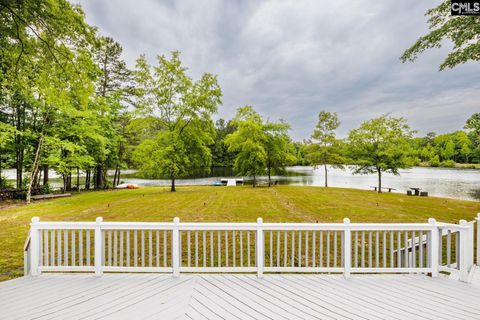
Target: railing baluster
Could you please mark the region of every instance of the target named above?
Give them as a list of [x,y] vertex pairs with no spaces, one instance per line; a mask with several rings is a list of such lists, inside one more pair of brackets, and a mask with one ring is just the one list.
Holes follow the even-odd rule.
[[198,231],[195,231],[195,267],[198,267]]
[[302,231],[299,231],[298,234],[298,267],[301,267],[302,265]]
[[221,232],[219,231],[217,231],[217,238],[218,242],[217,240],[218,248],[218,267],[221,267]]
[[239,244],[240,248],[239,252],[240,258],[240,267],[243,267],[243,232],[241,231],[239,231]]
[[365,266],[365,233],[366,232],[362,231],[361,236],[361,267],[364,268]]
[[137,267],[138,265],[138,230],[134,230],[134,267]]
[[383,263],[383,267],[386,268],[387,266],[387,249],[386,251],[387,243],[387,238],[386,236],[387,232],[385,231],[382,232],[383,240],[382,245]]
[[62,234],[61,230],[58,230],[57,233],[57,265],[60,266],[62,265],[62,260],[61,262],[62,254],[61,250],[62,248],[61,244],[62,238]]
[[86,265],[89,266],[91,265],[91,252],[90,248],[91,244],[91,235],[90,230],[87,230],[86,233]]
[[210,231],[210,266],[213,267],[214,267],[214,250],[213,235],[213,231]]
[[[116,266],[117,266],[117,254],[118,250],[117,243],[118,233],[117,235],[117,230],[114,230],[113,233],[113,265]],[[79,236],[79,247],[80,245],[80,234]],[[81,252],[81,249],[80,250]]]
[[156,230],[155,234],[156,234],[156,267],[160,267],[160,234],[159,230]]
[[123,248],[124,238],[124,234],[123,230],[120,230],[119,233],[119,266],[121,267],[125,266],[123,264],[123,258],[124,252]]
[[460,251],[459,253],[460,232],[458,231],[456,232],[455,233],[455,260],[457,269],[459,269],[460,265]]
[[141,266],[144,267],[145,267],[145,230],[141,230]]
[[55,252],[55,244],[56,246],[55,239],[55,230],[52,230],[51,233],[51,243],[50,247],[51,251],[50,257],[51,259],[51,266],[55,266],[55,257],[56,259]]
[[312,267],[315,267],[316,265],[316,233],[314,230],[312,233]]
[[414,231],[412,231],[412,238],[411,243],[412,241],[412,255],[410,261],[410,265],[413,269],[414,268],[416,267],[416,236],[415,238],[416,232]]
[[355,231],[354,234],[354,267],[357,268],[358,266],[358,231]]
[[323,267],[323,233],[324,232],[320,231],[319,236],[319,267]]
[[63,234],[64,246],[64,266],[68,266],[69,263],[68,262],[69,249],[68,242],[69,244],[68,237],[68,230],[64,230]]
[[372,233],[370,230],[368,233],[368,267],[373,267],[372,260]]
[[291,233],[292,244],[291,245],[291,259],[292,267],[295,267],[295,235],[293,230]]
[[149,230],[148,232],[149,250],[149,267],[152,267],[153,253],[153,249],[152,230]]
[[390,233],[390,268],[394,268],[395,267],[394,264],[394,232],[392,231],[388,232]]
[[337,247],[338,243],[337,234],[339,232],[335,231],[333,232],[334,236],[334,261],[333,266],[336,267],[337,267],[337,258],[338,254]]
[[423,268],[424,263],[423,260],[423,231],[420,231],[419,234],[419,268]]
[[229,259],[228,237],[228,231],[225,231],[225,258],[226,256],[225,264],[227,268],[229,265],[228,261]]
[[273,257],[272,253],[273,249],[273,238],[272,231],[270,231],[269,234],[270,239],[269,244],[269,255],[270,267],[273,267]]
[[202,234],[203,242],[203,267],[206,267],[207,266],[206,261],[207,254],[206,241],[206,231],[203,231],[203,236]]
[[79,235],[79,266],[83,266],[83,231],[81,230],[78,231]]
[[379,233],[377,230],[375,238],[375,267],[378,268],[379,266]]
[[446,249],[447,261],[447,267],[451,268],[451,230],[448,230],[447,233],[447,245]]
[[280,267],[280,257],[281,256],[280,249],[280,231],[277,231],[277,267]]
[[130,230],[126,230],[126,252],[125,256],[126,264],[127,267],[130,267],[130,256],[131,258],[130,249]]
[[44,264],[45,266],[49,266],[50,262],[49,257],[49,232],[48,230],[44,230],[44,235],[43,239],[44,243]]
[[247,266],[249,267],[251,266],[250,249],[250,233],[251,232],[247,231],[247,261]]
[[232,264],[234,268],[236,265],[236,235],[235,231],[232,231],[232,259],[233,261]]
[[[167,267],[167,256],[168,258],[167,251],[167,238],[168,240],[167,234],[167,230],[164,230],[163,233],[163,261],[164,267]],[[173,243],[173,238],[172,241]]]
[[326,243],[326,266],[327,268],[330,267],[330,233],[328,230],[326,236],[327,236]]
[[404,260],[404,264],[405,268],[408,268],[409,266],[409,261],[408,257],[409,255],[408,238],[408,231],[405,231],[404,236],[404,256],[405,254]]
[[401,252],[401,233],[399,230],[397,233],[397,268],[401,268],[402,267]]

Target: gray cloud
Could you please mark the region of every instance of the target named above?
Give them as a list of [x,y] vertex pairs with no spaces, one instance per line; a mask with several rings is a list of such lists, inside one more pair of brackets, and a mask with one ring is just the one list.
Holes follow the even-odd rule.
[[195,78],[207,71],[218,75],[223,91],[223,104],[216,117],[232,118],[238,106],[251,104],[264,116],[272,120],[283,118],[292,125],[292,136],[299,140],[309,136],[315,124],[318,112],[323,109],[338,112],[342,123],[339,134],[343,135],[366,119],[385,113],[406,117],[412,126],[421,134],[431,131],[444,132],[460,129],[471,114],[480,110],[477,97],[480,67],[476,64],[469,64],[438,73],[438,66],[451,46],[427,52],[414,63],[403,64],[398,60],[402,52],[427,30],[425,11],[439,3],[434,0],[374,1],[370,0],[350,1],[346,0],[328,1],[309,0],[301,1],[230,1],[226,0],[186,1],[162,1],[148,0],[126,1],[102,0],[80,0],[89,22],[98,26],[101,33],[113,37],[124,46],[124,57],[129,65],[133,66],[136,58],[143,52],[153,64],[157,54],[166,54],[174,50],[182,51],[182,60],[190,69],[190,75]]

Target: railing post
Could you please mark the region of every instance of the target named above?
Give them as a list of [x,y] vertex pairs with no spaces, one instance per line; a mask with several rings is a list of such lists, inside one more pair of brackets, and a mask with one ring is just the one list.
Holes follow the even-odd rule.
[[33,217],[31,221],[30,228],[31,232],[30,241],[30,275],[35,276],[42,274],[39,270],[40,250],[40,241],[39,234],[40,230],[39,230],[37,225],[40,221],[39,217]]
[[459,260],[461,260],[457,262],[459,265],[459,269],[460,275],[459,280],[464,282],[468,281],[469,268],[473,265],[472,252],[473,254],[473,248],[471,245],[473,238],[471,232],[471,228],[472,228],[466,220],[460,220],[458,225],[465,227],[470,227],[467,229],[460,229]]
[[100,276],[103,274],[102,257],[103,254],[102,249],[103,248],[102,243],[103,240],[102,237],[101,223],[103,222],[103,218],[101,217],[97,217],[96,219],[96,223],[94,233],[94,264],[95,276]]
[[264,240],[263,223],[263,219],[258,217],[257,221],[256,242],[256,256],[257,272],[257,276],[258,278],[262,278],[263,276],[264,260]]
[[346,279],[350,278],[351,268],[351,238],[350,219],[348,218],[344,218],[343,223],[344,221],[344,242],[343,240],[344,248],[343,246],[344,254],[344,278]]
[[437,277],[439,273],[439,231],[436,225],[436,220],[433,218],[429,218],[428,223],[432,226],[430,240],[431,241],[430,246],[430,260],[431,276],[433,277]]
[[173,224],[172,237],[172,259],[173,277],[178,277],[180,273],[180,241],[179,224],[180,220],[177,216],[173,220],[174,226]]

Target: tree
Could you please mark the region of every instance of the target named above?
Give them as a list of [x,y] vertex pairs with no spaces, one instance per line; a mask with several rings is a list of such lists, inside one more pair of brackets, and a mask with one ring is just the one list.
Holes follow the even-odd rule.
[[328,187],[328,172],[327,165],[331,165],[335,167],[342,167],[345,162],[345,158],[341,155],[340,148],[340,143],[336,138],[335,131],[340,125],[337,114],[325,111],[320,111],[318,118],[318,122],[311,137],[311,140],[307,147],[306,151],[309,162],[315,167],[322,165],[324,166],[325,182],[325,187]]
[[281,120],[279,123],[267,122],[263,127],[266,137],[265,141],[266,161],[269,188],[271,185],[271,177],[272,171],[276,173],[281,173],[285,172],[285,167],[296,160],[294,147],[288,134],[290,127],[287,123]]
[[468,131],[468,136],[471,141],[472,150],[472,154],[476,161],[480,163],[480,113],[474,113],[466,122],[465,129],[469,130]]
[[453,50],[449,53],[444,61],[440,66],[440,70],[447,68],[451,68],[469,61],[480,61],[480,30],[478,26],[480,23],[480,16],[451,16],[451,0],[444,0],[440,5],[427,11],[425,15],[429,17],[428,21],[430,32],[426,35],[419,38],[410,48],[405,51],[401,57],[402,62],[413,61],[424,51],[431,48],[440,48],[448,38],[453,44]]
[[263,121],[260,115],[250,106],[246,106],[238,109],[235,117],[232,121],[237,130],[226,137],[225,141],[229,151],[237,153],[234,163],[234,170],[239,174],[253,177],[253,187],[256,187],[257,181],[257,176],[264,173],[267,165],[267,152],[265,148],[267,137],[263,125]]
[[396,175],[400,174],[398,169],[411,167],[412,162],[409,141],[412,137],[413,133],[404,118],[396,118],[383,115],[379,117],[362,123],[358,129],[354,129],[350,131],[348,139],[351,156],[355,161],[354,174],[366,174],[377,173],[378,177],[378,192],[381,193],[382,183],[381,179],[384,172],[390,172]]
[[[100,70],[99,77],[96,88],[96,103],[100,105],[98,117],[101,122],[104,129],[104,135],[107,137],[106,144],[101,146],[95,145],[90,148],[94,153],[96,159],[95,174],[95,188],[100,189],[108,186],[107,179],[107,171],[109,167],[115,167],[115,172],[113,184],[115,186],[119,183],[120,169],[124,160],[124,137],[125,129],[128,124],[130,117],[126,111],[126,102],[129,94],[133,90],[128,86],[131,79],[131,71],[127,69],[126,64],[121,58],[122,50],[121,45],[109,37],[98,37],[94,51],[94,56]],[[90,167],[86,169],[88,180],[90,176]]]
[[217,81],[217,77],[207,73],[202,76],[200,80],[194,82],[186,74],[186,69],[182,64],[179,57],[179,52],[173,52],[170,60],[163,56],[158,56],[158,66],[152,69],[143,56],[138,59],[135,74],[138,98],[136,105],[139,113],[158,118],[161,129],[154,139],[147,139],[138,146],[134,156],[141,169],[156,174],[167,175],[171,180],[171,192],[175,191],[175,178],[193,173],[193,169],[200,169],[209,172],[211,163],[211,150],[207,147],[213,143],[214,131],[211,115],[216,112],[221,102],[221,90]]

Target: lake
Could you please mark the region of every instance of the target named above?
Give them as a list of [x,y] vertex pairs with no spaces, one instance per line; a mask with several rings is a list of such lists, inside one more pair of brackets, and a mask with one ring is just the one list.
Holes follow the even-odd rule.
[[[382,186],[396,188],[394,192],[405,193],[409,187],[418,187],[427,192],[432,196],[470,200],[480,200],[480,169],[435,168],[413,167],[415,168],[401,170],[399,177],[392,174],[384,174],[382,178]],[[279,184],[305,186],[324,186],[324,173],[323,168],[316,169],[307,166],[288,167],[288,174],[283,176],[274,176],[272,180],[278,180]],[[350,169],[340,170],[342,169],[329,168],[328,180],[329,186],[336,187],[351,188],[371,190],[370,186],[375,186],[377,182],[377,175],[353,175]],[[176,185],[211,185],[222,177],[232,176],[231,170],[218,168],[208,177],[189,179],[178,179]],[[122,177],[121,182],[136,183],[142,186],[165,186],[170,184],[170,180],[160,179],[146,179]],[[15,169],[2,170],[2,175],[11,179],[15,179]],[[121,174],[131,174],[136,170],[125,170]],[[53,186],[61,186],[61,183],[53,182]],[[53,171],[50,176],[56,177]],[[113,171],[108,173],[113,175]]]

